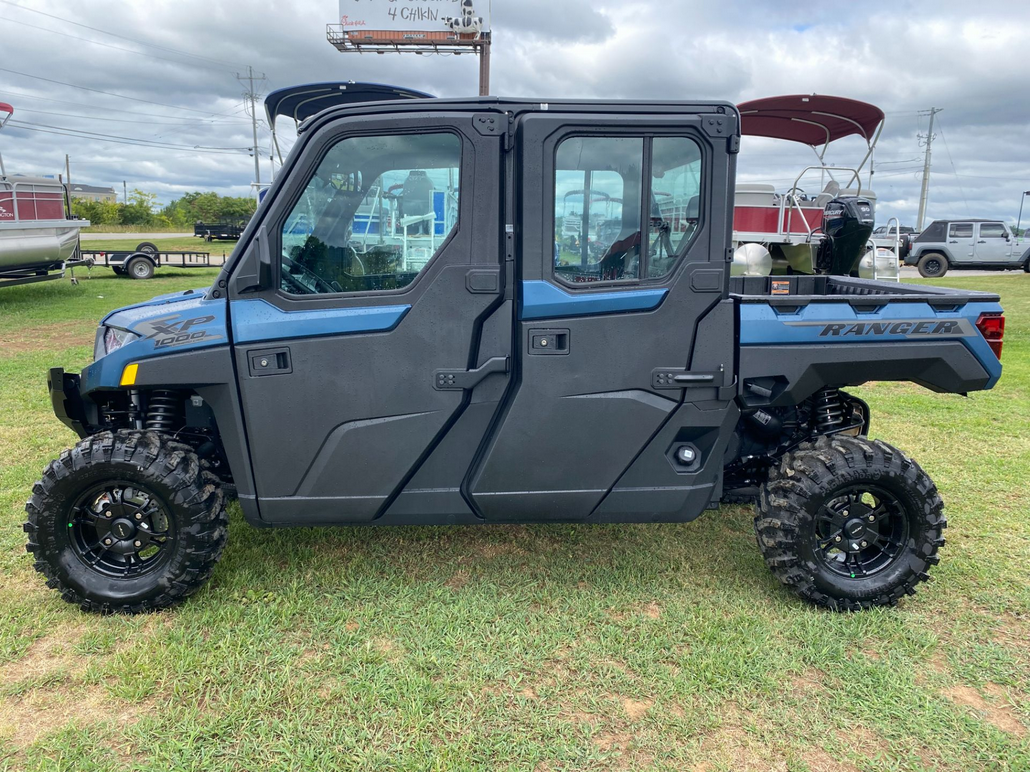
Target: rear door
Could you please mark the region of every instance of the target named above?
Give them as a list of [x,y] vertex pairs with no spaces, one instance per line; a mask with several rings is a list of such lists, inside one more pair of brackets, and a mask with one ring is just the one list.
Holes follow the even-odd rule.
[[[470,478],[469,492],[479,513],[488,521],[674,519],[696,515],[712,496],[723,468],[720,447],[736,414],[725,388],[733,384],[734,320],[732,306],[725,298],[734,158],[728,151],[737,129],[733,114],[654,116],[532,114],[521,119],[517,131],[521,220],[515,374],[503,411]],[[675,454],[685,447],[693,461],[680,464]],[[698,345],[699,324],[707,331]]]
[[947,241],[950,252],[955,262],[966,262],[975,261],[974,230],[974,223],[968,222],[954,222],[949,224]]
[[1011,242],[1005,225],[1001,223],[978,223],[975,253],[977,262],[996,264],[1003,264],[1011,260]]
[[[338,120],[311,135],[263,214],[262,224],[230,288],[230,310],[236,365],[261,518],[276,523],[368,522],[386,513],[424,464],[460,420],[478,384],[505,382],[511,336],[492,335],[484,344],[483,324],[501,306],[500,191],[501,139],[479,132],[472,114],[430,112],[419,114],[355,117]],[[458,490],[465,469],[441,468],[422,487],[419,510],[467,511]],[[468,438],[474,450],[482,435]],[[258,277],[247,280],[248,264]]]

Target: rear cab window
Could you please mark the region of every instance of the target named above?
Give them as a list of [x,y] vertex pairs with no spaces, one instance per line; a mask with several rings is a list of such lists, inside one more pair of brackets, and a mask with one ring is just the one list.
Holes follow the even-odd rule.
[[649,136],[591,137],[570,136],[557,146],[555,161],[553,231],[554,275],[559,281],[575,286],[617,283],[634,283],[644,279],[660,278],[670,273],[686,250],[697,229],[701,207],[701,149],[694,140],[684,137]]

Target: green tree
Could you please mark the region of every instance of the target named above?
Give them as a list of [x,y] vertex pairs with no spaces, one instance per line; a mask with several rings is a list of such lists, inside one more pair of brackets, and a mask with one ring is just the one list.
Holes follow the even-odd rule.
[[112,201],[96,201],[85,199],[72,198],[71,203],[72,214],[90,221],[92,225],[117,224],[121,222],[120,204]]
[[156,220],[153,210],[157,198],[156,194],[144,192],[138,189],[133,189],[129,195],[129,202],[123,205],[121,211],[121,224],[128,225],[153,225]]

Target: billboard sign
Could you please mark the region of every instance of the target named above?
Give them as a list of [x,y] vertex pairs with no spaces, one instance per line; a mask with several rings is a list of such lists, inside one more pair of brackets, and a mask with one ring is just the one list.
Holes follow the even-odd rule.
[[490,0],[339,0],[340,23],[344,32],[354,36],[366,31],[413,32],[454,32],[464,35],[477,35],[490,29]]

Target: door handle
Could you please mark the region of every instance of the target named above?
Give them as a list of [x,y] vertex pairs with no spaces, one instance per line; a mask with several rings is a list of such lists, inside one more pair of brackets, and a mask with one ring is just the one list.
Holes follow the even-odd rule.
[[446,369],[436,370],[434,374],[434,388],[438,390],[458,390],[471,389],[488,376],[494,373],[508,373],[509,369],[508,356],[489,358],[484,364],[473,370],[462,370]]
[[976,243],[982,244],[986,244],[988,242],[985,240],[980,240]]
[[952,240],[947,243],[956,244],[959,242],[956,240]]
[[252,350],[247,351],[249,370],[250,375],[256,377],[292,373],[292,365],[289,347],[272,349]]

